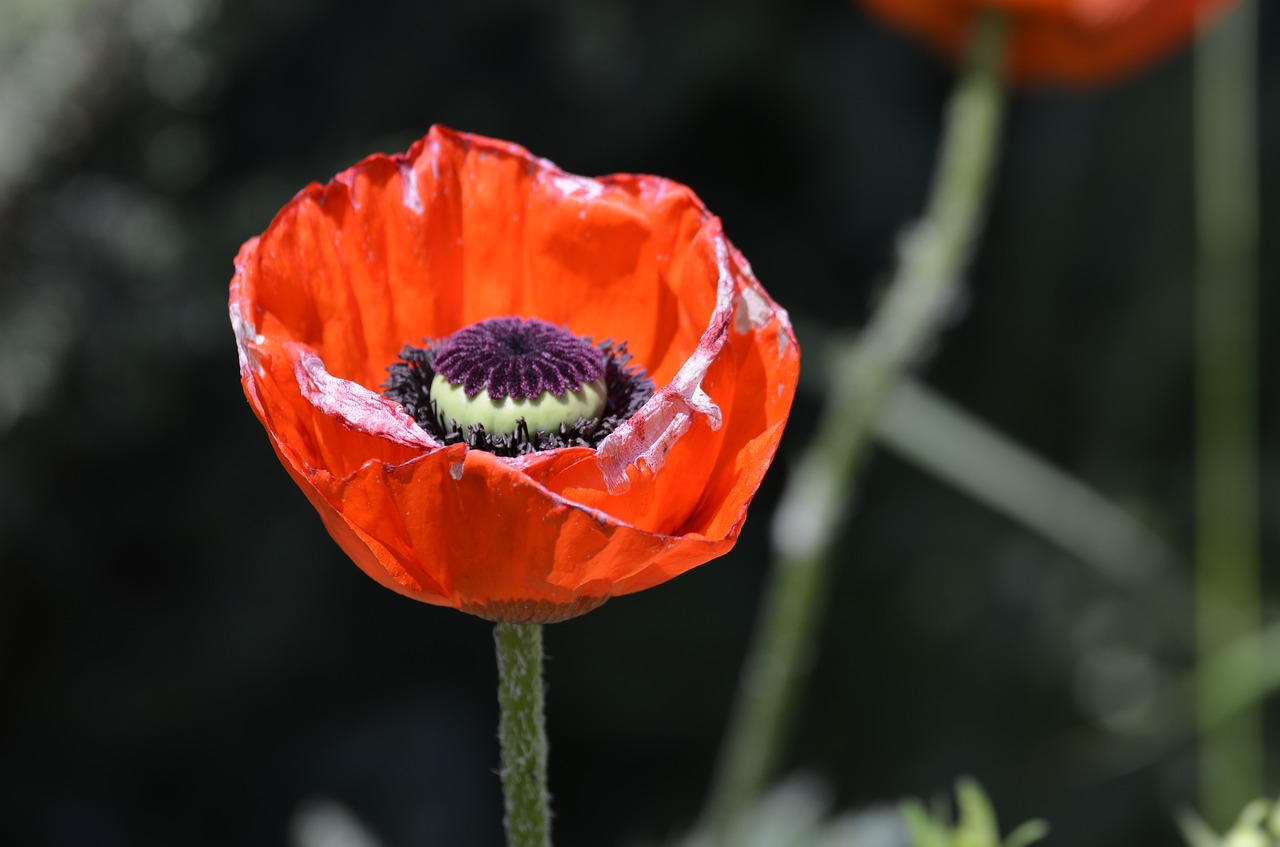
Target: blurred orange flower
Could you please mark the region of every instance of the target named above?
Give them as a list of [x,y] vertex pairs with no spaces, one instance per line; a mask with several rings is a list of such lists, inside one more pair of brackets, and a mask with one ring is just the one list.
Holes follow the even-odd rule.
[[1010,16],[1011,30],[1006,62],[1011,79],[1023,83],[1091,84],[1108,81],[1138,69],[1191,40],[1201,19],[1233,4],[1236,0],[862,0],[863,4],[892,23],[919,36],[953,58],[959,56],[966,47],[976,14],[987,8],[1003,10]]
[[[785,311],[767,295],[714,217],[688,188],[663,178],[629,175],[591,179],[570,175],[514,144],[435,127],[404,155],[369,157],[324,185],[310,184],[280,211],[265,232],[242,246],[229,292],[244,392],[286,468],[317,509],[332,537],[366,573],[384,585],[416,599],[507,622],[550,622],[578,615],[615,596],[650,588],[731,549],[781,436],[797,382],[799,352]],[[444,338],[483,320],[512,316],[540,319],[580,338],[619,340],[658,388],[592,447],[582,442],[500,456],[416,423],[403,405],[377,393],[405,344]]]

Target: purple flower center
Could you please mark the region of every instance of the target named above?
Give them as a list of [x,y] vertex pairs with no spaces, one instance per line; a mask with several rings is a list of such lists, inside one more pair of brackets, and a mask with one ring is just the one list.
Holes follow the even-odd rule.
[[[516,456],[535,451],[577,446],[595,447],[621,423],[635,414],[656,390],[643,368],[633,365],[625,344],[608,339],[593,344],[590,339],[578,338],[544,320],[507,317],[484,320],[440,340],[426,340],[423,347],[406,345],[390,366],[382,394],[400,405],[425,431],[445,444],[461,443],[502,456]],[[521,418],[515,433],[487,432],[482,424],[458,424],[431,394],[438,376],[450,386],[461,386],[463,395],[485,406],[485,401],[475,398],[483,389],[494,403],[520,402],[537,403],[547,390],[558,399],[602,380],[606,397],[604,409],[589,420],[567,420],[548,429],[531,428],[527,419]]]
[[462,385],[466,396],[473,397],[484,388],[491,398],[538,398],[545,390],[558,397],[600,379],[605,373],[606,355],[596,346],[546,321],[513,317],[487,319],[458,331],[439,342],[434,359],[434,370],[455,386]]

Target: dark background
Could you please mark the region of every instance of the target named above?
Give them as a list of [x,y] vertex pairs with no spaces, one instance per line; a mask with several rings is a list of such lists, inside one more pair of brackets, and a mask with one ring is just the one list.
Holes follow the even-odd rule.
[[[692,185],[799,326],[813,356],[822,330],[849,330],[863,322],[893,261],[895,237],[923,206],[952,70],[847,2],[487,1],[465,3],[311,0],[71,0],[0,6],[0,786],[0,843],[19,845],[284,845],[296,810],[325,797],[346,805],[388,846],[500,844],[493,650],[488,623],[385,592],[348,563],[280,466],[242,396],[225,302],[233,255],[299,189],[377,150],[402,151],[434,122],[516,141],[576,173],[655,172]],[[988,787],[1006,823],[1042,815],[1055,827],[1050,843],[1127,847],[1176,843],[1169,813],[1194,800],[1192,746],[1177,733],[1101,720],[1090,681],[1119,650],[1162,679],[1187,668],[1185,650],[1156,641],[1136,611],[1066,555],[903,462],[881,453],[869,464],[856,515],[847,522],[824,631],[785,766],[819,774],[843,810],[935,792],[970,772]],[[1190,552],[1192,264],[1190,61],[1184,53],[1106,89],[1018,93],[1013,97],[989,225],[971,273],[967,305],[924,372],[929,384],[1139,514],[1183,552]],[[814,390],[800,394],[781,452],[734,553],[663,586],[546,631],[556,842],[564,847],[662,841],[694,819],[705,791],[765,573],[770,510],[821,402]],[[1277,241],[1263,237],[1264,552],[1273,555],[1280,530],[1274,320]],[[1280,14],[1261,4],[1264,233],[1277,221]]]

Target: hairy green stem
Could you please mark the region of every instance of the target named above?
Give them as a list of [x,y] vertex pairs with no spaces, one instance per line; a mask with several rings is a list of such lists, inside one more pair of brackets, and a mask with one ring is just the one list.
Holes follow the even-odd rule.
[[938,167],[924,218],[905,237],[897,271],[874,318],[858,339],[837,353],[828,401],[811,444],[792,469],[773,524],[774,562],[751,652],[746,663],[703,824],[721,844],[732,844],[734,825],[759,796],[772,774],[822,612],[821,601],[831,571],[835,533],[851,502],[858,465],[869,443],[873,424],[887,390],[930,347],[953,310],[963,271],[981,220],[997,146],[1004,97],[1001,77],[1005,24],[1003,16],[989,12],[980,17],[968,62],[950,101]]
[[547,742],[545,730],[542,629],[540,624],[500,624],[495,625],[495,641],[498,667],[500,716],[499,733],[501,752],[500,776],[504,795],[504,823],[508,847],[551,847],[549,800],[547,789]]
[[1195,155],[1198,249],[1196,292],[1196,525],[1197,633],[1200,657],[1206,662],[1230,643],[1237,645],[1235,673],[1229,676],[1202,671],[1196,697],[1201,741],[1200,758],[1201,807],[1204,815],[1213,825],[1226,826],[1245,802],[1263,791],[1263,737],[1261,713],[1256,703],[1240,709],[1230,720],[1216,720],[1225,703],[1239,701],[1239,690],[1250,689],[1265,671],[1260,639],[1249,639],[1261,625],[1259,548],[1257,255],[1259,224],[1257,125],[1257,5],[1247,0],[1200,40],[1195,60]]

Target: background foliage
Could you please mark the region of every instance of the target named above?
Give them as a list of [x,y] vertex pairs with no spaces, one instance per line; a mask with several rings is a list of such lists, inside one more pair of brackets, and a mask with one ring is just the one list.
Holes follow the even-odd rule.
[[[846,2],[490,1],[451,4],[321,0],[9,0],[0,7],[0,669],[6,693],[0,700],[0,841],[38,845],[303,844],[314,815],[341,803],[386,845],[501,843],[490,626],[453,612],[418,606],[378,587],[345,560],[278,464],[240,392],[225,302],[233,254],[304,183],[328,177],[374,150],[403,150],[433,122],[517,141],[575,173],[655,172],[686,182],[700,194],[798,325],[808,368],[820,369],[822,338],[861,325],[892,262],[896,234],[921,211],[952,71]],[[878,454],[864,480],[786,767],[816,773],[842,810],[946,790],[962,772],[980,778],[1006,822],[1047,819],[1051,844],[1164,845],[1178,838],[1170,811],[1194,800],[1185,708],[1163,694],[1188,666],[1190,606],[1161,587],[1127,597],[1052,546],[891,455]],[[987,232],[970,274],[970,298],[924,373],[929,385],[1140,515],[1179,551],[1191,550],[1191,213],[1190,64],[1185,54],[1105,91],[1019,93],[1013,99]],[[549,709],[557,840],[563,847],[660,841],[695,817],[708,779],[763,579],[769,515],[788,461],[810,430],[823,385],[812,379],[736,551],[674,582],[547,630]],[[1280,14],[1261,4],[1263,228],[1273,230],[1280,198]],[[1280,542],[1277,338],[1263,329],[1263,556]],[[1261,323],[1274,323],[1280,242],[1263,237]]]

